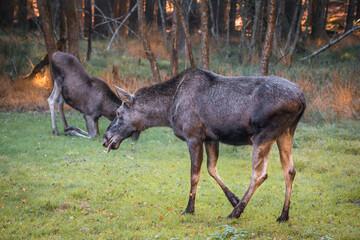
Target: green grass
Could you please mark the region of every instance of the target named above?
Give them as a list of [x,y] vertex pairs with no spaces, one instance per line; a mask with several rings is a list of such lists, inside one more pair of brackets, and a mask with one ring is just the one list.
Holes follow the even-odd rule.
[[[280,214],[284,199],[284,181],[276,145],[271,151],[269,163],[269,177],[255,193],[240,219],[230,220],[224,218],[233,210],[217,183],[206,173],[206,161],[204,161],[198,190],[195,215],[180,215],[186,206],[190,187],[190,161],[186,144],[175,137],[170,128],[153,128],[142,133],[138,142],[124,141],[119,150],[107,153],[101,145],[101,136],[91,140],[61,135],[53,137],[49,113],[0,113],[0,239],[113,239],[157,239],[226,239],[286,239],[359,239],[360,235],[360,178],[360,122],[351,121],[337,124],[315,125],[300,123],[294,141],[294,159],[297,172],[294,184],[289,222],[280,224],[275,221]],[[251,175],[251,146],[237,147],[221,145],[218,167],[219,174],[233,192],[241,198],[249,183]],[[68,123],[85,129],[84,121],[78,112],[68,112]],[[110,121],[101,120],[99,130],[103,133]]]

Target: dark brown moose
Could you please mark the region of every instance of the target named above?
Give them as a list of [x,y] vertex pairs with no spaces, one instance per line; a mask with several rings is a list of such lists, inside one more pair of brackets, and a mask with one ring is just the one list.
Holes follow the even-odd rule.
[[[76,57],[70,54],[61,52],[57,52],[52,55],[51,67],[52,67],[54,87],[48,101],[50,107],[53,133],[59,136],[59,132],[56,124],[55,115],[55,104],[57,104],[60,113],[63,126],[66,135],[85,137],[90,137],[92,138],[99,134],[98,120],[102,115],[112,121],[116,115],[116,111],[122,102],[103,80],[89,76]],[[71,126],[68,126],[63,109],[64,101],[73,108],[81,112],[86,122],[87,132],[84,131],[79,128]]]
[[[198,69],[191,69],[183,72],[169,80],[152,86],[138,89],[133,96],[119,88],[115,88],[123,103],[116,112],[116,119],[108,126],[103,138],[103,146],[112,149],[117,149],[122,141],[132,135],[136,139],[140,132],[148,128],[158,126],[167,126],[172,128],[176,136],[187,143],[191,160],[191,186],[188,204],[184,213],[194,213],[196,192],[200,176],[200,170],[203,159],[203,146],[204,142],[207,155],[207,168],[209,173],[218,183],[234,208],[228,218],[239,218],[254,192],[267,179],[267,172],[268,156],[272,146],[276,142],[278,146],[286,185],[285,201],[281,216],[276,220],[280,222],[289,220],[289,209],[292,184],[296,173],[294,167],[292,156],[292,141],[296,127],[306,107],[306,101],[304,95],[299,86],[285,79],[273,76],[243,77],[224,77],[211,72]],[[252,170],[252,175],[250,184],[241,200],[229,190],[219,176],[216,169],[219,152],[219,142],[234,145],[253,145]]]

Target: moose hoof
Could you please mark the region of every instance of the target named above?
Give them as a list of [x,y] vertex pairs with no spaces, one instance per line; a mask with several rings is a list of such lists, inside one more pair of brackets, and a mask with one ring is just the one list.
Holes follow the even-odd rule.
[[53,134],[58,136],[59,135],[59,131],[57,129],[53,129]]
[[287,215],[281,215],[281,216],[277,218],[277,222],[282,223],[280,222],[285,222],[289,220],[289,216]]
[[190,211],[192,210],[184,209],[186,210],[182,212],[181,215],[192,214],[194,214],[194,210]]

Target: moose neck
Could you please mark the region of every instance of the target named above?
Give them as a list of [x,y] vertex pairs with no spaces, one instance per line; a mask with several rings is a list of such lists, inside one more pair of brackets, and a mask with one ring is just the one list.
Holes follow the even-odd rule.
[[180,77],[176,75],[176,77],[161,83],[147,87],[139,89],[135,94],[135,98],[137,102],[138,111],[141,115],[141,122],[142,130],[152,127],[162,126],[166,126],[171,127],[170,122],[170,112],[174,97],[175,96]]

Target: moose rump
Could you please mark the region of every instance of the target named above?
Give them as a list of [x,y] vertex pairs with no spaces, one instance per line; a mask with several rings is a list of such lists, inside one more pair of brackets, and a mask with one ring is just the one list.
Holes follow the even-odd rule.
[[[191,160],[191,185],[188,204],[184,213],[193,213],[195,209],[195,198],[200,175],[200,170],[203,158],[203,145],[205,145],[207,157],[207,168],[209,173],[218,183],[234,208],[229,217],[239,217],[256,190],[267,177],[267,168],[268,156],[272,146],[276,141],[278,146],[286,184],[285,202],[282,213],[277,221],[286,221],[289,217],[289,209],[292,184],[295,176],[295,171],[291,153],[293,136],[297,125],[305,109],[306,103],[304,96],[299,86],[285,79],[277,77],[224,77],[211,72],[198,69],[191,69],[184,72],[162,84],[176,86],[167,88],[172,94],[167,93],[171,98],[167,102],[161,101],[163,112],[158,117],[168,119],[168,126],[172,128],[175,135],[186,142],[188,146]],[[253,145],[252,174],[250,185],[241,200],[228,189],[217,173],[216,164],[218,159],[220,142],[232,145]],[[141,89],[136,92],[134,96],[128,94],[122,90],[118,89],[119,96],[125,103],[118,110],[117,119],[126,119],[126,123],[119,121],[110,125],[104,135],[104,145],[115,149],[120,146],[109,139],[120,141],[118,136],[122,134],[115,129],[122,127],[116,124],[129,124],[129,120],[139,126],[139,118],[134,119],[127,117],[141,115],[145,120],[147,113],[142,109],[150,109],[151,103],[141,101],[146,91]],[[149,127],[158,125],[146,123],[136,130],[140,132]],[[162,87],[163,92],[156,92],[152,98],[161,98],[167,90]],[[141,106],[142,111],[135,111],[138,104],[147,106]],[[152,87],[148,87],[147,92],[154,92]],[[132,103],[126,105],[126,101]]]

